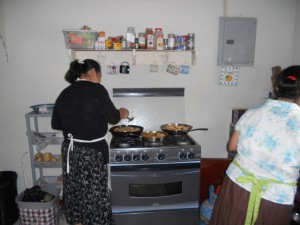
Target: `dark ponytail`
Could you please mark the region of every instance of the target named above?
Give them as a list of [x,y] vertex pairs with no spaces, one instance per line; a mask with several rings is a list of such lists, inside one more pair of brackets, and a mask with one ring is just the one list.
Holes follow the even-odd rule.
[[275,94],[277,99],[280,98],[285,98],[295,100],[300,97],[300,66],[292,66],[285,69],[280,73],[278,81],[278,88]]
[[86,59],[82,61],[80,60],[75,60],[70,63],[70,65],[69,69],[66,73],[65,76],[65,80],[70,83],[74,83],[82,74],[87,74],[88,71],[92,69],[95,69],[96,72],[101,72],[101,68],[98,62],[92,59]]

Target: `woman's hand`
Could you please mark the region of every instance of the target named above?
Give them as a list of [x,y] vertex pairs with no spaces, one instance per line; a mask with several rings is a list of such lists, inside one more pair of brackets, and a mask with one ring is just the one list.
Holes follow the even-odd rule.
[[128,109],[124,108],[120,108],[119,110],[120,114],[120,118],[123,119],[127,118],[129,116],[129,112]]

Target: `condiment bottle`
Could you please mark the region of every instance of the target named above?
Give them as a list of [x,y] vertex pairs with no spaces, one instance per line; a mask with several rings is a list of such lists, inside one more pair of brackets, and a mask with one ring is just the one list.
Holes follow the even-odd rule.
[[129,27],[127,28],[126,39],[126,45],[127,49],[134,49],[135,47],[135,38],[136,36],[134,27]]
[[113,48],[112,39],[111,37],[108,37],[105,42],[105,48],[108,49],[112,49]]
[[105,50],[105,43],[106,37],[104,36],[106,36],[105,32],[101,31],[103,32],[99,32],[99,38],[98,36],[99,46],[100,51],[101,50]]
[[188,36],[189,35],[183,35],[182,42],[182,50],[187,50]]
[[135,38],[135,49],[139,49],[138,48],[139,39],[137,38]]
[[163,50],[167,50],[168,48],[168,39],[163,39],[163,43],[164,47],[163,45]]
[[122,40],[122,49],[126,49],[127,44],[126,40],[127,39],[123,37]]
[[98,50],[105,50],[105,32],[102,31],[98,33],[98,37],[96,42],[95,43],[95,49]]
[[153,29],[151,28],[146,28],[146,33],[145,31],[146,35],[145,33],[146,41],[146,49],[154,49],[154,40]]
[[156,50],[162,50],[164,49],[163,36],[162,28],[155,28],[155,36],[154,41]]
[[195,34],[193,33],[189,33],[188,35],[187,50],[194,50],[195,46]]
[[173,33],[169,34],[168,35],[168,50],[174,50],[175,48],[175,34],[171,34]]
[[146,45],[145,40],[145,33],[139,33],[138,36],[138,49],[145,49]]

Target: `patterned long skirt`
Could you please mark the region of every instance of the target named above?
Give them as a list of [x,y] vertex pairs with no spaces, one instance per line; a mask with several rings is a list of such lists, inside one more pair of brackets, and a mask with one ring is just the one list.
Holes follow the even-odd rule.
[[108,187],[108,178],[107,165],[105,162],[103,155],[99,149],[95,149],[88,147],[76,146],[74,142],[73,151],[69,152],[69,160],[70,170],[67,174],[67,159],[68,143],[64,142],[62,146],[63,166],[63,176],[64,180],[63,187],[63,201],[64,199],[63,211],[66,217],[67,222],[72,225],[74,224],[81,223],[84,225],[112,225],[112,216],[110,191]]
[[[243,225],[245,221],[249,197],[250,193],[236,184],[226,175],[222,183],[221,191],[216,201],[210,221],[209,225]],[[255,225],[289,225],[291,220],[292,212],[292,205],[287,205],[277,204],[273,202],[266,200],[262,198],[261,200],[258,217],[256,221]]]

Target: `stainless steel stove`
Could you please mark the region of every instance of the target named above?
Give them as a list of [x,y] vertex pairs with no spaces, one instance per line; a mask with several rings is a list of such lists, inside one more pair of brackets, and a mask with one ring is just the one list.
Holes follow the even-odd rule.
[[141,138],[119,138],[113,137],[110,144],[110,158],[112,197],[112,205],[113,215],[117,225],[167,225],[199,225],[199,206],[200,176],[201,146],[193,139],[189,135],[181,136],[174,136],[170,135],[165,138],[163,142],[153,143],[144,142]]

